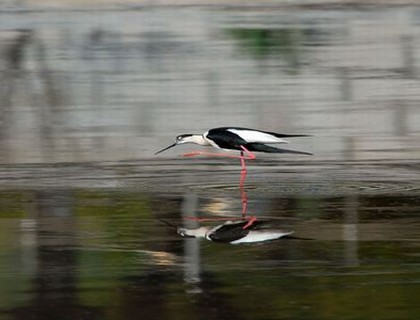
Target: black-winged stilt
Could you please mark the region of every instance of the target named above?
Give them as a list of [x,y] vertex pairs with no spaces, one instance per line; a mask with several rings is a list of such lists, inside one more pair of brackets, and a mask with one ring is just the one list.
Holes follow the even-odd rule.
[[216,242],[235,244],[248,243],[253,243],[279,239],[282,238],[295,238],[290,235],[294,232],[286,232],[274,229],[265,229],[261,227],[266,223],[263,221],[255,221],[255,219],[251,225],[246,221],[232,222],[234,221],[228,221],[222,224],[215,226],[201,227],[192,229],[186,228],[177,228],[177,233],[182,236],[185,237],[204,238],[211,241]]
[[211,153],[200,151],[195,151],[187,153],[182,156],[190,156],[203,155],[236,158],[240,158],[242,170],[241,172],[240,188],[243,188],[243,184],[245,180],[247,171],[246,168],[245,160],[252,160],[256,158],[254,152],[277,153],[285,153],[294,154],[313,155],[309,152],[278,148],[267,145],[268,144],[289,143],[282,138],[301,137],[305,137],[308,135],[292,134],[283,134],[239,127],[221,127],[208,130],[203,134],[186,134],[178,135],[175,142],[169,146],[162,149],[154,154],[158,154],[179,144],[192,143],[204,146],[212,146],[219,149],[230,150],[240,150],[240,156],[223,153]]

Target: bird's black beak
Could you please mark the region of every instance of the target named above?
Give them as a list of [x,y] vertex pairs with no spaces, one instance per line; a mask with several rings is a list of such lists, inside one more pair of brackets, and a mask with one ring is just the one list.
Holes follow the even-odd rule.
[[160,150],[155,153],[155,155],[156,155],[164,151],[177,145],[177,143],[175,143],[171,145]]

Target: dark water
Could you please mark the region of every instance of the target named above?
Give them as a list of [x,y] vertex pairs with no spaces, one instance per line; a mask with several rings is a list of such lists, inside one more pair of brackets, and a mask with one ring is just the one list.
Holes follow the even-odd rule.
[[240,217],[240,198],[219,193],[216,197],[201,196],[191,193],[169,195],[125,189],[112,190],[45,188],[34,190],[0,191],[0,319],[9,319],[177,319],[189,317],[203,319],[409,319],[417,319],[420,312],[418,297],[420,290],[420,225],[419,220],[420,198],[416,193],[394,195],[377,193],[328,196],[270,194],[265,197],[253,197],[253,190],[248,189],[249,213],[271,221],[271,226],[311,240],[282,239],[266,243],[243,245],[220,244],[198,239],[182,238],[169,226],[159,220],[179,226],[197,223],[182,218],[190,216],[206,217],[216,220],[200,224],[218,224],[217,218]]

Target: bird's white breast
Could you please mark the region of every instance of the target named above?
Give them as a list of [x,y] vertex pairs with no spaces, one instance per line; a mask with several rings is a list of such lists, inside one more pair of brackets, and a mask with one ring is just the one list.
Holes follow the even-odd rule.
[[276,137],[273,135],[259,131],[249,130],[229,129],[226,131],[229,131],[237,135],[249,143],[288,143],[286,140]]

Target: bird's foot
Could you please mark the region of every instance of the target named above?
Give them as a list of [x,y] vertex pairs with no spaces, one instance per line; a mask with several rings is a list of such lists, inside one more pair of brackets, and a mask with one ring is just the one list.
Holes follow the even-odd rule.
[[186,157],[191,157],[199,155],[201,155],[201,152],[199,151],[192,151],[194,152],[184,153],[186,154],[181,154],[181,156]]
[[247,229],[249,227],[254,223],[255,223],[257,219],[256,216],[252,216],[247,219],[248,221],[248,222],[244,227],[243,225],[243,229]]

